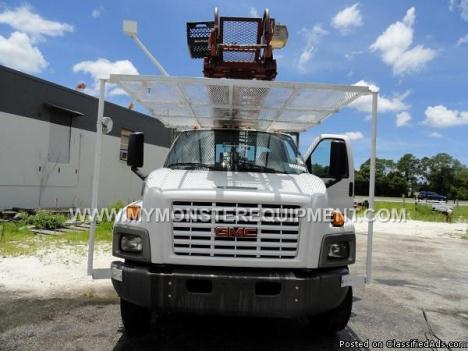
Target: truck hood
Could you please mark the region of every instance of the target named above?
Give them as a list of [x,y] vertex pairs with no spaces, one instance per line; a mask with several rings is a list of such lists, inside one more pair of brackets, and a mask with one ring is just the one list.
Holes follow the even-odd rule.
[[152,172],[146,180],[146,188],[156,190],[163,192],[170,191],[183,191],[232,190],[247,191],[267,193],[273,193],[285,195],[301,195],[309,197],[314,194],[326,194],[326,188],[322,180],[315,176],[307,173],[299,174],[288,174],[245,172],[233,172],[202,170],[172,170],[167,168],[163,168]]

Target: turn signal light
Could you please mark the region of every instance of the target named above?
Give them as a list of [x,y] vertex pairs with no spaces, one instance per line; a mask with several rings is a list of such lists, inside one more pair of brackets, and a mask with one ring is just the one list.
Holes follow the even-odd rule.
[[333,211],[331,218],[331,222],[334,227],[341,227],[344,225],[345,221],[344,215],[339,211],[335,210],[337,211]]
[[138,205],[129,205],[126,209],[126,216],[128,220],[139,220],[141,211],[141,207]]

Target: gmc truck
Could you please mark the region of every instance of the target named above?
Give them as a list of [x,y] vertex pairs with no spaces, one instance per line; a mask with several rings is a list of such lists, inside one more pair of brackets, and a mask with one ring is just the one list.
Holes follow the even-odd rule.
[[350,319],[353,297],[352,287],[343,283],[343,278],[349,275],[348,267],[355,262],[356,243],[354,226],[345,214],[353,206],[354,178],[353,158],[349,139],[342,135],[319,135],[303,156],[299,152],[293,137],[285,133],[230,127],[186,130],[180,133],[170,149],[163,167],[146,175],[142,174],[144,137],[142,133],[133,133],[129,139],[127,164],[144,180],[142,199],[125,207],[117,218],[113,231],[113,255],[124,260],[113,262],[111,268],[112,284],[120,297],[121,315],[125,329],[130,334],[149,330],[152,313],[181,313],[292,318],[308,317],[312,323],[328,333],[344,329]]
[[[143,170],[144,134],[136,132],[129,136],[127,163],[143,181],[141,199],[126,206],[117,216],[113,231],[113,255],[121,260],[113,262],[110,269],[93,269],[95,219],[91,221],[87,272],[96,279],[110,277],[120,299],[123,324],[129,334],[149,330],[152,313],[181,313],[231,315],[235,316],[308,317],[316,329],[332,332],[344,329],[350,319],[353,297],[352,287],[370,283],[371,276],[378,92],[364,86],[274,81],[278,71],[272,50],[284,47],[288,38],[287,27],[276,22],[266,8],[262,18],[222,17],[215,8],[213,21],[187,22],[187,41],[192,59],[203,59],[203,78],[170,76],[137,36],[137,22],[124,21],[123,28],[160,72],[161,76],[111,74],[109,78],[100,80],[92,206],[97,209],[102,132],[106,84],[115,84],[163,124],[179,134],[169,151],[163,167],[146,174]],[[371,109],[369,200],[366,272],[365,276],[351,275],[348,268],[356,259],[356,241],[354,228],[347,211],[353,207],[354,189],[354,168],[350,141],[345,135],[319,135],[302,156],[298,150],[299,133],[310,129],[362,96],[368,96]]]

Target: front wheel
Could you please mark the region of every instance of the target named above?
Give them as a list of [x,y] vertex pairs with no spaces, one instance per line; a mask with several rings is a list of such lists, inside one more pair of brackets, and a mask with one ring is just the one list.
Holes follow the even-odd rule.
[[121,299],[120,302],[121,315],[124,326],[128,334],[134,334],[143,333],[149,331],[150,327],[151,319],[151,310],[134,304],[125,300]]
[[334,309],[330,311],[314,316],[310,317],[311,324],[315,330],[317,330],[332,334],[344,329],[347,325],[349,321],[351,315],[353,298],[352,288],[350,287],[346,296],[342,303]]

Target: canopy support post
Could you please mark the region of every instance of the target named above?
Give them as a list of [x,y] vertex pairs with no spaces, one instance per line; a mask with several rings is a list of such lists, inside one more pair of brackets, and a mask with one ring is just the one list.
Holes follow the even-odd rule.
[[96,130],[95,155],[94,164],[94,169],[92,187],[91,216],[91,220],[88,243],[88,254],[87,275],[93,275],[94,247],[95,239],[96,219],[98,203],[98,197],[99,183],[101,159],[102,129],[102,121],[104,113],[106,79],[100,79],[99,90],[98,111],[97,115]]
[[375,212],[374,209],[375,185],[376,159],[376,149],[377,127],[377,118],[378,96],[378,92],[372,92],[372,109],[371,132],[371,149],[370,166],[369,189],[369,195],[368,224],[367,252],[366,263],[366,283],[370,283],[372,278],[372,261],[373,239],[373,229]]

